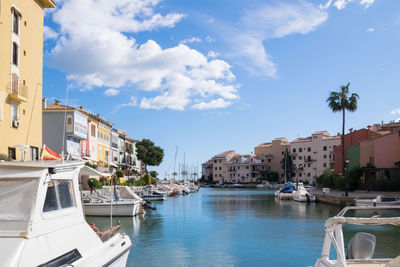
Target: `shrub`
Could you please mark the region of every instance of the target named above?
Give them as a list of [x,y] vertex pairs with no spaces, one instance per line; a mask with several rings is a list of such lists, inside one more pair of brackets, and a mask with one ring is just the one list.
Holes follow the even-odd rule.
[[99,180],[98,180],[94,178],[89,178],[88,180],[88,184],[89,186],[89,181],[93,181],[94,185],[95,185],[95,189],[101,189],[102,187],[102,185]]
[[8,155],[1,153],[0,154],[0,160],[9,161],[11,161],[11,159]]
[[95,164],[91,164],[90,162],[86,162],[85,165],[91,168],[96,169],[97,167],[97,165]]
[[116,176],[116,177],[120,178],[125,177],[125,175],[123,171],[121,170],[117,170],[115,174]]

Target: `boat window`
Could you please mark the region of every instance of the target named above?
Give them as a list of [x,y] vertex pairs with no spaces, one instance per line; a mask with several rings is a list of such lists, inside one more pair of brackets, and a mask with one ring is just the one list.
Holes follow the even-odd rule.
[[43,212],[48,212],[68,208],[75,206],[73,195],[73,189],[71,180],[51,180],[48,185],[45,202],[43,208]]

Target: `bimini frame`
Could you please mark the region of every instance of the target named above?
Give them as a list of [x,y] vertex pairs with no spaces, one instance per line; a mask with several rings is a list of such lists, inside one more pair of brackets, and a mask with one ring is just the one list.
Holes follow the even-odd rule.
[[[322,254],[321,258],[317,260],[315,267],[332,267],[330,266],[346,267],[351,262],[362,264],[376,264],[388,262],[391,259],[352,260],[346,260],[344,241],[343,236],[342,226],[346,224],[357,225],[391,225],[400,226],[400,217],[389,217],[385,218],[373,217],[369,218],[355,217],[343,217],[349,210],[400,210],[400,206],[381,206],[377,207],[365,206],[348,206],[343,209],[334,217],[328,219],[324,226],[326,233],[323,245]],[[329,255],[332,244],[336,250],[337,260],[333,260],[329,259]]]

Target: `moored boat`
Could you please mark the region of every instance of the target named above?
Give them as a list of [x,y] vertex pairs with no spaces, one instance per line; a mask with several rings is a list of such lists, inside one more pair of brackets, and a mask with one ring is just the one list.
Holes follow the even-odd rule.
[[[85,168],[82,162],[69,162],[53,161],[47,162],[38,161],[34,162],[8,162],[0,163],[0,248],[2,252],[1,266],[109,266],[125,266],[130,249],[132,245],[129,237],[117,232],[119,225],[101,233],[97,228],[92,228],[85,220],[79,190],[78,177],[81,171]],[[96,233],[93,229],[97,229]]]
[[299,202],[314,202],[316,201],[316,197],[312,194],[308,192],[305,188],[299,188],[299,189],[293,192],[293,200]]
[[389,206],[396,205],[394,206],[400,205],[400,200],[398,197],[386,195],[378,195],[376,198],[372,199],[355,199],[352,204],[356,206]]

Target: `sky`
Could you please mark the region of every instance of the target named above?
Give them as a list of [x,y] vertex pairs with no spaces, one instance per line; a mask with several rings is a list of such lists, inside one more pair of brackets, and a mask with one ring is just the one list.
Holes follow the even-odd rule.
[[235,150],[243,155],[254,151],[254,147],[278,137],[286,137],[290,142],[299,136],[305,137],[324,129],[333,135],[341,131],[341,115],[330,111],[325,101],[329,93],[350,82],[350,91],[360,95],[357,112],[347,114],[346,129],[360,129],[370,124],[400,119],[400,1],[396,0],[208,0],[197,1],[171,0],[56,0],[57,8],[45,11],[43,94],[50,103],[56,98],[69,105],[84,108],[113,122],[116,129],[125,129],[133,139],[148,138],[164,149],[165,156],[161,166],[149,168],[158,171],[162,178],[173,171],[175,152],[178,148],[176,167],[185,160],[189,168],[201,170],[200,164],[225,150]]

